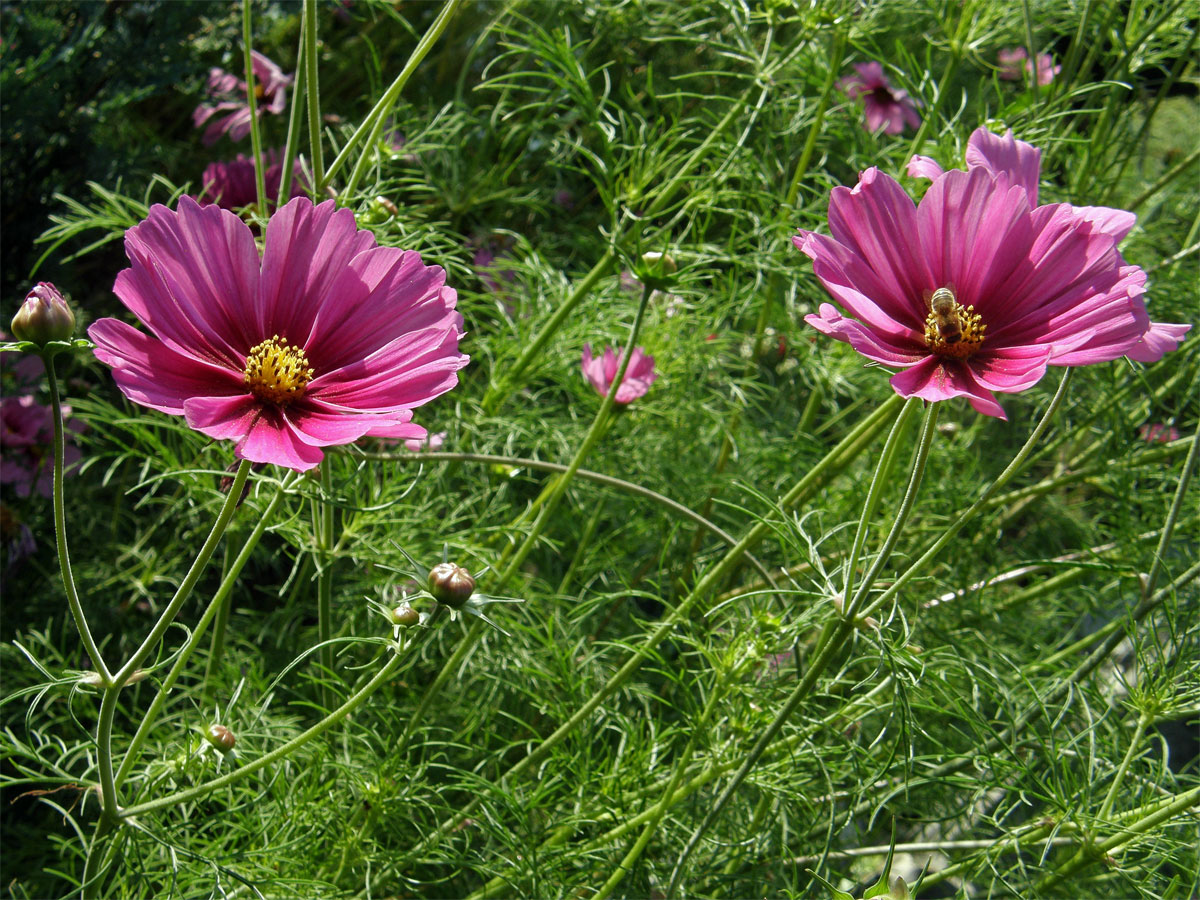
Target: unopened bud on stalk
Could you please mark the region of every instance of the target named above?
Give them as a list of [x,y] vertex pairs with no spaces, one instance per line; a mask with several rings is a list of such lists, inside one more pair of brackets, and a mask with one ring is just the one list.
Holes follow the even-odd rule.
[[11,323],[11,331],[17,339],[41,345],[54,341],[67,341],[73,336],[75,329],[75,317],[62,295],[52,283],[40,282],[30,291]]
[[635,265],[634,272],[636,278],[651,289],[665,291],[669,289],[673,283],[677,267],[675,260],[670,255],[657,251],[651,251],[642,254]]
[[407,604],[403,604],[394,608],[391,612],[391,621],[395,626],[407,628],[419,624],[420,618],[419,612]]
[[236,739],[233,733],[226,727],[219,724],[212,724],[206,730],[205,735],[209,742],[222,753],[227,753],[233,749],[236,743]]
[[467,602],[475,590],[475,582],[467,569],[452,563],[444,562],[433,567],[429,573],[429,590],[436,600],[452,609],[461,609]]

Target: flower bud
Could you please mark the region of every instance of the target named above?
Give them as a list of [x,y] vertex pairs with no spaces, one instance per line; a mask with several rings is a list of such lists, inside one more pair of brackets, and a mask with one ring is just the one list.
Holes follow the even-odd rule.
[[61,294],[53,284],[41,281],[27,296],[11,323],[11,330],[14,336],[21,340],[43,345],[49,342],[69,340],[74,335],[75,325],[74,315]]
[[236,743],[236,739],[233,733],[226,727],[219,724],[212,724],[206,730],[205,735],[209,742],[222,753],[227,753],[233,749]]
[[460,609],[467,603],[475,589],[475,581],[466,569],[453,563],[444,562],[433,567],[429,573],[429,590],[436,600],[453,609]]
[[666,291],[673,284],[677,266],[675,260],[670,255],[657,251],[651,251],[642,254],[635,265],[634,272],[635,277],[645,285],[654,290]]
[[420,613],[407,604],[403,604],[392,609],[390,617],[393,625],[400,627],[410,627],[419,624],[420,618]]

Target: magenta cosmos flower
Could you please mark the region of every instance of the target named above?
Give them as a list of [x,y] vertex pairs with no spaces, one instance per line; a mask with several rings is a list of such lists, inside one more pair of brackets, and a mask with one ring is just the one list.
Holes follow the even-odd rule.
[[[207,146],[219,140],[222,134],[228,133],[231,140],[240,141],[250,133],[251,115],[248,103],[246,82],[219,68],[212,68],[209,75],[208,94],[216,102],[200,105],[193,114],[194,126],[199,128],[208,123],[201,141]],[[276,64],[257,51],[251,51],[257,113],[260,117],[268,112],[275,114],[282,112],[286,105],[286,90],[294,78],[284,74]],[[225,114],[209,122],[220,113]]]
[[321,447],[350,443],[362,437],[424,438],[426,430],[411,422],[412,409],[453,388],[468,357],[457,352],[463,318],[455,311],[456,291],[446,286],[443,269],[424,265],[418,253],[377,246],[371,232],[357,229],[354,213],[329,201],[315,206],[306,197],[293,200],[269,218],[261,258],[250,227],[231,212],[182,197],[177,212],[155,204],[146,220],[126,233],[126,251],[132,265],[118,275],[113,291],[150,332],[145,333],[115,319],[101,319],[88,328],[99,360],[111,366],[119,388],[133,402],[185,418],[189,426],[214,439],[234,439],[237,457],[307,471],[323,459]]
[[829,204],[830,237],[802,230],[793,243],[814,261],[814,272],[846,314],[827,302],[805,321],[877,362],[903,370],[890,380],[899,395],[936,401],[964,395],[979,413],[1006,418],[993,393],[1025,391],[1043,377],[1048,365],[1071,366],[1110,361],[1124,355],[1151,362],[1176,345],[1190,326],[1151,324],[1142,300],[1146,273],[1124,261],[1116,246],[1134,225],[1135,215],[1121,210],[1064,204],[1037,205],[1040,151],[1008,134],[1001,138],[979,128],[969,139],[966,171],[944,171],[930,158],[914,157],[908,174],[934,180],[917,206],[894,180],[872,167],[862,174],[856,188],[835,187]]
[[[614,400],[619,404],[626,404],[646,394],[658,375],[654,370],[654,357],[645,353],[642,347],[636,347],[633,351],[622,382],[616,393]],[[582,356],[582,373],[601,396],[606,396],[617,373],[623,353],[606,346],[602,357],[593,357],[590,344],[585,344]]]
[[[215,204],[223,208],[233,210],[256,205],[258,201],[254,160],[239,153],[234,160],[210,163],[203,172],[201,194],[196,198],[201,205]],[[264,175],[264,185],[268,202],[272,204],[277,201],[283,168],[279,152],[273,148],[264,152],[263,161],[266,168]],[[307,182],[301,161],[297,158],[293,165],[293,174],[289,199],[305,195]]]
[[[1006,80],[1022,80],[1024,73],[1033,73],[1033,62],[1029,60],[1027,50],[1021,47],[1000,50],[997,57],[1000,66],[999,77]],[[1050,84],[1061,70],[1061,66],[1055,66],[1051,54],[1038,54],[1037,59],[1037,83],[1042,86]]]
[[895,135],[900,134],[906,126],[917,129],[921,122],[916,103],[905,91],[893,88],[884,73],[882,64],[878,62],[854,64],[857,75],[846,76],[839,80],[838,86],[852,101],[862,98],[864,105],[864,127],[872,132],[882,129],[884,133]]

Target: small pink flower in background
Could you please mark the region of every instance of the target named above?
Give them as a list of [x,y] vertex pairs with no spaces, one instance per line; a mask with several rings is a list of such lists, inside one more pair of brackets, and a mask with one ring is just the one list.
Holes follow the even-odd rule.
[[322,447],[352,443],[362,437],[424,438],[426,429],[411,422],[412,410],[454,387],[468,357],[457,352],[463,320],[455,310],[456,292],[447,286],[443,269],[425,265],[417,253],[377,245],[371,231],[358,230],[353,212],[328,201],[317,206],[306,198],[293,199],[268,220],[261,257],[250,227],[231,212],[182,197],[177,212],[156,204],[145,221],[126,232],[125,244],[131,267],[119,273],[113,290],[149,333],[108,317],[88,328],[99,359],[111,367],[119,388],[133,402],[184,418],[190,427],[216,440],[234,440],[236,457],[306,471],[323,460]]
[[1151,443],[1169,443],[1179,439],[1180,433],[1175,427],[1157,423],[1139,426],[1139,434],[1142,439]]
[[[219,68],[212,68],[209,75],[208,94],[215,102],[200,105],[193,114],[194,125],[198,128],[207,125],[201,141],[207,146],[219,140],[222,135],[227,133],[232,141],[240,141],[250,133],[251,119],[246,82]],[[278,114],[286,107],[286,89],[292,82],[293,76],[285,75],[276,64],[257,51],[251,51],[255,88],[256,108],[259,118],[266,113]],[[220,113],[225,114],[209,122]]]
[[[32,394],[5,396],[0,402],[0,483],[12,485],[18,497],[29,497],[35,488],[41,496],[49,498],[51,494],[53,467],[53,412],[49,406],[37,402]],[[64,475],[70,475],[72,467],[81,460],[81,452],[70,443],[70,434],[81,432],[86,426],[77,420],[70,419],[71,408],[63,404],[62,409],[65,424]]]
[[932,158],[915,157],[908,166],[909,175],[934,180],[917,206],[896,181],[872,168],[863,173],[856,188],[835,187],[829,204],[830,237],[802,230],[792,241],[814,261],[814,273],[849,316],[828,302],[805,319],[820,332],[847,343],[869,359],[900,370],[890,381],[899,395],[935,401],[963,395],[979,413],[1006,418],[993,392],[1016,393],[1037,384],[1049,365],[1073,366],[1110,361],[1124,355],[1151,362],[1173,347],[1191,326],[1150,323],[1143,300],[1145,272],[1126,263],[1116,247],[1134,225],[1135,215],[1121,210],[1063,204],[1037,205],[1041,151],[1007,133],[1003,138],[978,128],[971,136],[966,155],[967,171],[944,171]]
[[[654,357],[644,352],[643,348],[635,347],[623,380],[614,398],[617,404],[626,404],[646,394],[658,375],[654,370]],[[602,397],[606,396],[617,373],[623,352],[618,352],[612,347],[606,347],[602,356],[593,358],[591,344],[585,344],[582,356],[582,370],[585,377]]]
[[[202,191],[196,199],[202,205],[215,204],[225,209],[234,210],[256,205],[258,201],[254,160],[240,153],[234,160],[210,163],[202,175]],[[283,166],[279,151],[271,149],[264,151],[263,160],[267,168],[264,174],[264,185],[268,202],[273,203],[277,201]],[[293,176],[289,199],[305,195],[307,182],[301,160],[295,159],[293,166]]]
[[907,127],[918,129],[921,123],[917,102],[910,98],[906,91],[893,88],[884,73],[882,64],[878,62],[854,64],[857,75],[846,76],[838,81],[838,86],[852,100],[862,99],[864,106],[864,126],[868,131],[875,132],[882,129],[885,134],[898,135]]
[[[1033,73],[1033,62],[1029,60],[1027,50],[1022,47],[999,50],[998,61],[1000,68],[999,77],[1006,80],[1018,81],[1024,79],[1025,73]],[[1051,54],[1038,54],[1037,59],[1037,83],[1042,86],[1050,84],[1061,70],[1061,66],[1055,66]]]
[[404,441],[405,447],[410,451],[415,453],[425,450],[439,450],[443,445],[448,432],[445,431],[429,434],[423,439],[408,439]]

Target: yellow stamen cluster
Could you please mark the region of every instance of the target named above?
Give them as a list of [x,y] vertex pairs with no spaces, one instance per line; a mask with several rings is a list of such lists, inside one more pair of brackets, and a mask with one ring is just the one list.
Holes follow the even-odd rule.
[[244,382],[253,394],[262,400],[284,406],[302,396],[314,373],[303,350],[299,347],[289,345],[287,339],[275,335],[252,348],[247,357],[244,370]]
[[939,315],[931,310],[925,321],[925,339],[930,350],[940,355],[958,359],[967,358],[977,351],[984,341],[987,326],[982,320],[982,316],[974,312],[974,305],[963,307],[956,299],[953,303],[953,321],[958,327],[961,336],[951,344],[946,340],[939,325]]

